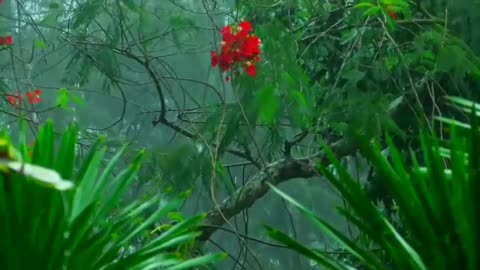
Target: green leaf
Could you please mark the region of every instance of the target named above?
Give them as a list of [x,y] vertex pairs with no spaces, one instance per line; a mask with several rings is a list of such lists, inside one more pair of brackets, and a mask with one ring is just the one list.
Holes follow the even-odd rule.
[[267,86],[260,90],[256,93],[256,97],[257,105],[259,109],[258,116],[259,121],[271,125],[275,122],[277,114],[279,110],[280,106],[280,97],[276,93],[274,86]]
[[281,73],[281,79],[287,83],[289,87],[295,87],[297,84],[298,82],[287,72],[285,71]]
[[293,250],[306,257],[313,260],[318,263],[330,269],[335,270],[345,270],[347,269],[352,270],[355,268],[344,265],[339,261],[335,261],[324,254],[316,252],[312,249],[307,247],[292,239],[285,234],[269,226],[265,225],[264,226],[267,230],[269,236],[274,239],[287,246]]
[[369,8],[362,14],[365,16],[374,16],[380,14],[382,10],[380,6],[373,6]]
[[333,131],[340,133],[344,133],[348,131],[349,129],[349,127],[347,123],[343,122],[335,122],[330,125]]
[[70,179],[73,177],[73,173],[75,168],[75,163],[76,159],[75,159],[77,136],[77,126],[73,123],[67,130],[67,131],[63,133],[60,145],[55,162],[55,164],[53,167],[62,177]]
[[[306,208],[301,204],[274,186],[269,184],[271,189],[307,216],[311,220],[313,224],[317,226],[320,230],[336,240],[355,256],[371,265],[375,265],[376,269],[386,269],[381,263],[371,252],[361,249],[358,245],[332,226],[323,221],[316,217],[314,213]],[[316,256],[311,258],[316,258],[318,263],[326,263],[321,257]],[[331,267],[334,265],[326,265],[325,266]],[[343,269],[341,268],[335,267],[334,269]],[[298,249],[299,247],[297,244],[296,246]]]
[[423,58],[427,59],[428,60],[434,61],[436,58],[435,54],[430,50],[424,50],[423,53]]
[[365,77],[366,73],[357,69],[350,69],[342,74],[342,78],[343,78],[350,81],[348,82],[355,83],[361,80]]
[[312,101],[314,100],[308,100],[302,92],[297,90],[289,90],[288,95],[290,103],[287,110],[290,118],[295,127],[305,128],[308,127],[311,118],[310,117],[312,113],[312,106],[313,108]]
[[65,110],[71,110],[68,106],[71,100],[72,101],[76,104],[80,105],[84,104],[83,100],[77,96],[73,94],[66,88],[62,88],[58,90],[58,91],[56,103],[57,106]]
[[29,177],[36,183],[45,186],[53,188],[59,190],[67,190],[73,188],[74,184],[70,181],[64,180],[56,171],[46,168],[26,163],[4,160],[6,159],[0,159],[0,165],[6,166],[11,169],[19,173]]
[[88,0],[86,1],[81,3],[73,14],[74,14],[73,19],[73,26],[72,24],[73,29],[76,29],[82,26],[88,26],[97,16],[101,11],[103,2],[102,1],[94,0]]
[[360,9],[361,8],[372,8],[370,7],[374,6],[374,4],[366,2],[363,2],[359,3],[355,5],[354,4],[354,8]]
[[34,42],[34,46],[39,49],[45,49],[47,47],[46,43],[42,40],[35,40]]
[[441,47],[438,53],[437,62],[437,66],[438,70],[444,72],[448,72],[461,66],[464,65],[465,55],[465,51],[460,48],[456,46],[443,46],[445,47]]
[[404,9],[408,8],[409,6],[409,5],[408,1],[402,0],[383,0],[383,5],[388,6],[395,6],[400,7]]
[[393,32],[394,31],[396,30],[396,20],[395,20],[390,16],[386,16],[386,23],[388,24],[386,24],[389,30]]
[[395,56],[385,57],[385,64],[388,70],[391,71],[397,66],[398,66],[399,62],[399,61],[398,57]]
[[64,88],[60,88],[58,92],[56,103],[57,106],[63,109],[68,109],[68,105],[70,100],[69,96],[69,92],[68,89]]
[[197,267],[199,266],[208,264],[213,262],[214,261],[220,260],[225,258],[229,255],[226,253],[219,253],[217,254],[209,254],[189,260],[168,268],[165,270],[175,270],[192,269],[192,267]]
[[168,213],[168,217],[170,220],[179,222],[183,220],[184,220],[184,219],[183,215],[179,212],[170,212],[172,213]]

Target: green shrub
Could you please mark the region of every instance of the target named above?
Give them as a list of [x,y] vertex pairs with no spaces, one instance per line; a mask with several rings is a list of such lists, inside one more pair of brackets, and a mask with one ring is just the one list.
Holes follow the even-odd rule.
[[[392,161],[390,162],[381,153],[380,146],[375,142],[367,141],[363,136],[358,136],[362,152],[372,163],[398,207],[397,213],[401,224],[401,231],[397,228],[373,205],[360,185],[347,171],[328,148],[324,149],[335,167],[335,174],[325,167],[319,166],[319,170],[335,187],[343,196],[349,205],[349,210],[340,207],[339,212],[358,228],[377,248],[373,249],[358,244],[284,193],[272,186],[275,191],[308,216],[318,229],[334,238],[352,255],[361,261],[363,269],[429,269],[433,270],[452,269],[473,270],[480,269],[480,264],[478,259],[480,240],[478,227],[480,214],[480,145],[479,114],[471,108],[479,109],[480,105],[458,98],[448,98],[451,105],[471,115],[469,124],[450,119],[436,118],[449,126],[449,139],[441,140],[436,136],[424,133],[420,136],[425,166],[420,166],[414,156],[413,166],[407,166],[392,141],[387,139]],[[351,264],[331,257],[321,252],[300,244],[283,233],[267,226],[269,235],[305,256],[330,269],[355,269]]]
[[[199,234],[194,228],[203,219],[203,215],[183,220],[163,233],[138,247],[128,251],[134,241],[142,236],[155,222],[165,218],[168,213],[176,211],[182,202],[181,197],[158,210],[159,198],[153,198],[146,201],[137,201],[121,207],[121,199],[137,175],[144,154],[142,151],[129,166],[118,173],[119,161],[125,148],[120,149],[104,168],[101,164],[105,159],[106,150],[100,139],[93,147],[79,169],[75,169],[76,159],[76,127],[71,127],[62,134],[60,143],[55,141],[53,123],[48,123],[40,129],[35,144],[32,157],[28,157],[28,151],[25,141],[21,139],[20,152],[16,151],[5,132],[0,138],[0,182],[5,184],[0,190],[0,269],[11,270],[22,269],[93,269],[187,269],[216,260],[222,255],[208,255],[192,259],[185,258],[179,253],[180,247],[193,241]],[[146,209],[157,209],[145,219]]]

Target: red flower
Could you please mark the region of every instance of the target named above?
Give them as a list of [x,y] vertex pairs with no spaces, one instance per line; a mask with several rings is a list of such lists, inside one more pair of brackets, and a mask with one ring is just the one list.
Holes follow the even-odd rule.
[[250,76],[255,77],[256,73],[256,67],[254,63],[247,62],[245,65],[245,72]]
[[244,38],[253,31],[253,29],[250,22],[242,21],[238,24],[240,25],[237,27],[238,32],[238,36],[242,38]]
[[29,99],[29,103],[32,104],[39,103],[41,102],[40,93],[41,95],[41,90],[37,89],[33,92],[28,91],[26,94],[27,98]]
[[218,57],[217,52],[212,51],[211,54],[211,65],[212,67],[216,67],[218,64]]
[[391,5],[387,5],[384,7],[390,17],[395,20],[397,17],[395,10],[395,6]]
[[245,58],[251,58],[255,56],[260,54],[260,39],[256,36],[251,36],[246,39],[245,40],[240,50]]
[[8,36],[7,35],[6,40],[7,45],[13,45],[13,37],[12,36]]
[[220,68],[222,72],[228,71],[227,70],[231,67],[234,62],[234,60],[231,54],[226,53],[222,53],[220,56]]
[[15,107],[19,105],[22,98],[22,97],[19,91],[17,89],[17,95],[9,94],[8,94],[6,99],[8,103],[9,103]]
[[245,72],[251,76],[255,76],[256,72],[255,63],[260,61],[260,40],[257,35],[252,34],[253,29],[250,23],[242,20],[237,27],[227,26],[223,27],[221,31],[222,39],[221,46],[221,50],[219,53],[215,52],[211,52],[211,66],[216,68],[217,64],[222,72],[229,70],[237,64],[243,64],[245,67]]
[[[36,90],[32,92],[28,91],[25,95],[28,99],[30,104],[34,104],[42,102],[41,101],[40,94],[41,96],[41,91],[40,89],[36,89]],[[13,95],[11,94],[7,95],[7,99],[6,97],[7,102],[14,106],[18,106],[20,103],[22,99],[22,97],[19,91],[17,89],[17,95]]]
[[[40,103],[41,101],[40,94],[41,96],[41,91],[40,89],[36,89],[36,90],[32,92],[28,91],[25,95],[28,99],[30,104],[34,105],[32,104]],[[13,95],[11,94],[7,95],[7,99],[6,97],[7,102],[14,106],[18,106],[20,103],[22,99],[22,97],[19,91],[17,89],[17,95]]]
[[19,102],[19,98],[17,96],[11,95],[7,95],[7,100],[10,104],[14,106],[18,106]]
[[223,38],[222,43],[222,48],[229,47],[235,40],[235,36],[232,32],[232,30],[231,26],[226,26],[221,30],[222,38]]
[[3,45],[13,45],[13,37],[11,36],[6,36],[4,37],[0,37],[0,46]]
[[390,11],[389,14],[390,17],[395,20],[397,16],[395,12],[394,11]]

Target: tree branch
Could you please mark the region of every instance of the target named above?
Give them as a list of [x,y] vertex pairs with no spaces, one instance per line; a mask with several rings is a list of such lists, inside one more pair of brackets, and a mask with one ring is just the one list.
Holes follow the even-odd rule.
[[[269,189],[267,182],[276,185],[293,179],[302,178],[311,178],[320,175],[316,169],[317,163],[327,166],[331,163],[322,150],[310,156],[298,159],[288,157],[272,163],[268,165],[255,175],[240,188],[224,200],[221,204],[207,212],[207,217],[202,230],[202,234],[199,238],[200,241],[207,241],[216,230],[215,226],[222,226],[230,219],[242,211],[251,207],[257,200],[265,195]],[[329,146],[336,158],[340,159],[349,155],[354,154],[358,147],[353,141],[343,138]],[[405,107],[409,111],[411,108],[407,100],[402,96],[392,102],[386,113],[394,119],[405,116],[401,107]]]
[[[323,151],[308,157],[298,159],[288,158],[277,161],[268,165],[248,181],[240,188],[235,191],[232,195],[228,197],[217,207],[207,212],[207,217],[202,228],[202,234],[199,238],[200,241],[207,241],[218,228],[226,223],[224,217],[228,220],[238,214],[243,210],[252,206],[256,201],[267,193],[269,189],[267,182],[277,185],[286,181],[299,178],[311,178],[319,175],[314,166],[318,163],[329,166],[330,162]],[[357,148],[352,143],[348,142],[344,139],[342,139],[329,146],[338,159],[342,158],[355,152]]]

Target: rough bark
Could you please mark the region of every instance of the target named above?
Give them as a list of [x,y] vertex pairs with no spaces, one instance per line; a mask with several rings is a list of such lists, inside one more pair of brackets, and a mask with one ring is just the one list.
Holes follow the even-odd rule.
[[[266,182],[276,185],[289,180],[301,178],[309,178],[319,176],[319,172],[315,169],[315,165],[320,163],[324,165],[328,165],[329,161],[324,152],[319,152],[311,156],[297,159],[293,158],[288,158],[277,161],[268,165],[246,182],[245,185],[238,189],[231,195],[225,199],[222,203],[213,209],[207,212],[207,217],[200,238],[201,241],[207,241],[217,229],[216,227],[224,225],[227,221],[242,211],[251,207],[257,200],[265,195],[270,190]],[[355,152],[357,148],[343,138],[329,147],[339,159]]]

